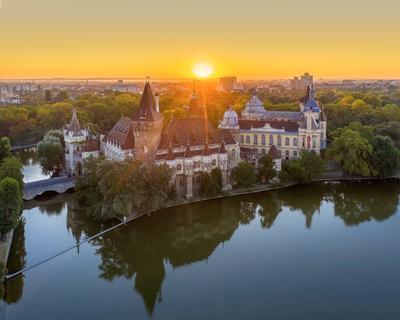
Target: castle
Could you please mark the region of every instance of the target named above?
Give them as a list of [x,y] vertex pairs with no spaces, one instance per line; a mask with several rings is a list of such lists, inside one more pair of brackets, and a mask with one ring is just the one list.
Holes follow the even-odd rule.
[[326,116],[315,99],[313,87],[309,87],[306,96],[301,100],[299,112],[267,111],[254,93],[240,117],[231,107],[226,111],[218,127],[214,128],[208,120],[204,109],[199,102],[194,88],[190,99],[186,117],[171,120],[167,125],[163,126],[164,119],[159,107],[159,95],[154,96],[149,82],[146,82],[138,109],[131,118],[123,117],[119,120],[109,133],[99,140],[92,136],[88,130],[81,127],[75,109],[70,123],[64,128],[66,171],[73,176],[81,174],[83,161],[89,157],[96,157],[102,154],[108,159],[119,161],[132,158],[159,165],[167,164],[173,171],[171,182],[180,197],[190,198],[199,193],[202,173],[209,173],[216,168],[221,169],[223,189],[227,190],[231,188],[230,174],[240,161],[247,161],[258,167],[258,159],[267,153],[272,157],[277,171],[281,170],[281,162],[299,157],[301,150],[305,149],[318,153],[326,147]]
[[235,111],[231,108],[225,112],[223,119],[220,123],[219,128],[231,130],[236,138],[239,142],[241,151],[241,157],[245,160],[256,164],[259,157],[267,153],[272,149],[274,154],[278,153],[282,159],[287,160],[298,158],[301,150],[306,150],[313,151],[319,154],[321,150],[326,148],[326,135],[327,119],[325,114],[315,99],[313,87],[308,87],[307,92],[305,97],[300,100],[299,112],[279,111],[267,111],[264,107],[263,103],[254,94],[239,117]]

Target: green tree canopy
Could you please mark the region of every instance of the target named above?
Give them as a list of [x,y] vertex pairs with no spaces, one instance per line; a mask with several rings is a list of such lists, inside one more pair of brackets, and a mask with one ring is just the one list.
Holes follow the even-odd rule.
[[222,173],[220,169],[216,168],[212,170],[211,175],[206,172],[201,174],[200,187],[200,193],[201,195],[210,196],[220,194],[222,190]]
[[42,168],[43,173],[48,174],[54,175],[58,175],[62,170],[64,162],[64,149],[61,143],[60,139],[54,136],[45,136],[43,140],[39,143],[37,147],[38,147],[39,161]]
[[394,146],[393,142],[389,137],[385,136],[378,136],[380,135],[374,137],[372,144],[373,147],[372,164],[374,168],[377,172],[379,176],[384,176],[382,177],[393,175],[399,169],[400,163],[400,154],[398,149]]
[[9,140],[8,137],[1,137],[0,140],[0,162],[5,158],[12,156],[11,155],[11,145]]
[[23,187],[23,181],[22,164],[19,159],[18,159],[14,157],[9,157],[4,159],[2,163],[0,165],[0,181],[6,178],[12,178],[18,182],[21,191],[22,193]]
[[168,199],[169,183],[171,172],[168,166],[164,166],[148,165],[136,160],[129,160],[118,162],[100,159],[88,159],[84,164],[84,169],[77,186],[79,199],[88,205],[90,215],[96,220],[103,221],[132,214],[135,211],[153,212]]
[[231,177],[235,183],[238,187],[250,187],[254,185],[256,183],[257,179],[255,171],[253,165],[247,162],[240,162],[239,165],[232,170]]
[[324,161],[319,155],[314,152],[306,151],[306,150],[301,153],[301,158],[289,161],[283,163],[282,169],[280,173],[280,179],[283,181],[291,181],[302,184],[308,183],[317,178],[323,173],[324,169]]
[[339,137],[335,138],[327,151],[327,157],[334,160],[336,162],[341,165],[345,172],[365,176],[373,176],[377,174],[376,170],[372,167],[371,160],[373,150],[372,146],[365,137],[364,139],[360,133],[350,129],[346,129]]
[[258,175],[261,182],[267,182],[276,177],[277,172],[276,171],[274,167],[274,162],[271,156],[267,155],[264,155],[264,156],[260,158],[259,163]]
[[17,225],[18,221],[22,208],[22,203],[23,203],[21,191],[19,183],[15,179],[11,178],[6,178],[0,181],[0,234],[2,238],[9,232],[14,229]]

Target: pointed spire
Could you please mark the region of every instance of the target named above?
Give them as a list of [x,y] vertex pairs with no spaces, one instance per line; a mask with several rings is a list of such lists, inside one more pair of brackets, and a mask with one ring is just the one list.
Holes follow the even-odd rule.
[[80,131],[81,129],[81,127],[77,116],[77,112],[75,108],[73,109],[72,110],[72,117],[69,126],[69,130],[74,131]]
[[148,79],[147,78],[146,82],[138,109],[133,116],[133,120],[138,121],[138,120],[153,121],[162,120],[162,117],[163,118],[161,113],[157,111],[156,106],[156,102]]
[[311,87],[307,87],[309,88],[309,100],[311,100],[315,98],[314,92],[314,88],[312,84]]
[[211,155],[211,152],[208,145],[208,139],[207,137],[206,141],[203,151],[203,156],[207,156]]
[[220,147],[219,152],[219,153],[223,154],[228,152],[227,151],[225,147],[225,143],[223,138],[222,138]]
[[307,89],[306,94],[300,101],[302,104],[306,104],[310,99],[310,93],[311,89],[310,86],[307,86]]
[[172,146],[171,142],[170,145],[168,149],[168,153],[166,159],[166,160],[170,161],[175,160],[175,158],[172,147]]
[[188,141],[185,153],[185,158],[191,158],[192,156],[192,152],[190,146],[190,141],[188,138]]

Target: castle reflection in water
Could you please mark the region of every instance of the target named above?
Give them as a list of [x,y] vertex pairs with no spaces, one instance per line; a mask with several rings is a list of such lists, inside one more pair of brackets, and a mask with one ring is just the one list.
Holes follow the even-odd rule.
[[[384,221],[396,213],[399,200],[400,187],[397,183],[386,182],[373,188],[374,192],[372,197],[369,184],[323,184],[293,187],[284,190],[216,200],[164,210],[157,214],[141,219],[105,236],[97,238],[89,243],[99,249],[95,252],[100,256],[99,276],[108,281],[121,277],[132,279],[134,288],[143,298],[147,310],[151,315],[157,302],[162,300],[162,285],[166,275],[166,263],[176,268],[208,259],[217,247],[231,238],[240,225],[248,224],[258,218],[263,229],[273,228],[279,215],[285,210],[304,215],[305,227],[311,229],[313,218],[325,202],[333,204],[335,216],[349,226],[354,226],[370,221]],[[59,197],[42,204],[39,208],[44,214],[57,215],[67,210],[66,226],[73,235],[77,243],[84,238],[92,236],[108,226],[92,222],[72,198]],[[16,231],[9,265],[11,269],[18,270],[26,264],[25,238],[24,223],[21,223]],[[9,304],[18,302],[23,293],[24,277],[6,283],[4,300]]]

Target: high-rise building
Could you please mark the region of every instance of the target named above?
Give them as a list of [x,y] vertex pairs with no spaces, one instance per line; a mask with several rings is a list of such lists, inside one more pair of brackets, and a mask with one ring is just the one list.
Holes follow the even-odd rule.
[[313,85],[313,76],[308,73],[305,73],[305,74],[299,77],[294,77],[293,81],[292,79],[291,81],[291,85],[293,89],[301,90],[305,90],[306,88],[314,86]]
[[219,80],[219,88],[217,88],[221,91],[225,91],[229,92],[237,90],[241,90],[243,89],[241,85],[239,85],[237,81],[237,77],[229,76],[231,77],[221,77]]

